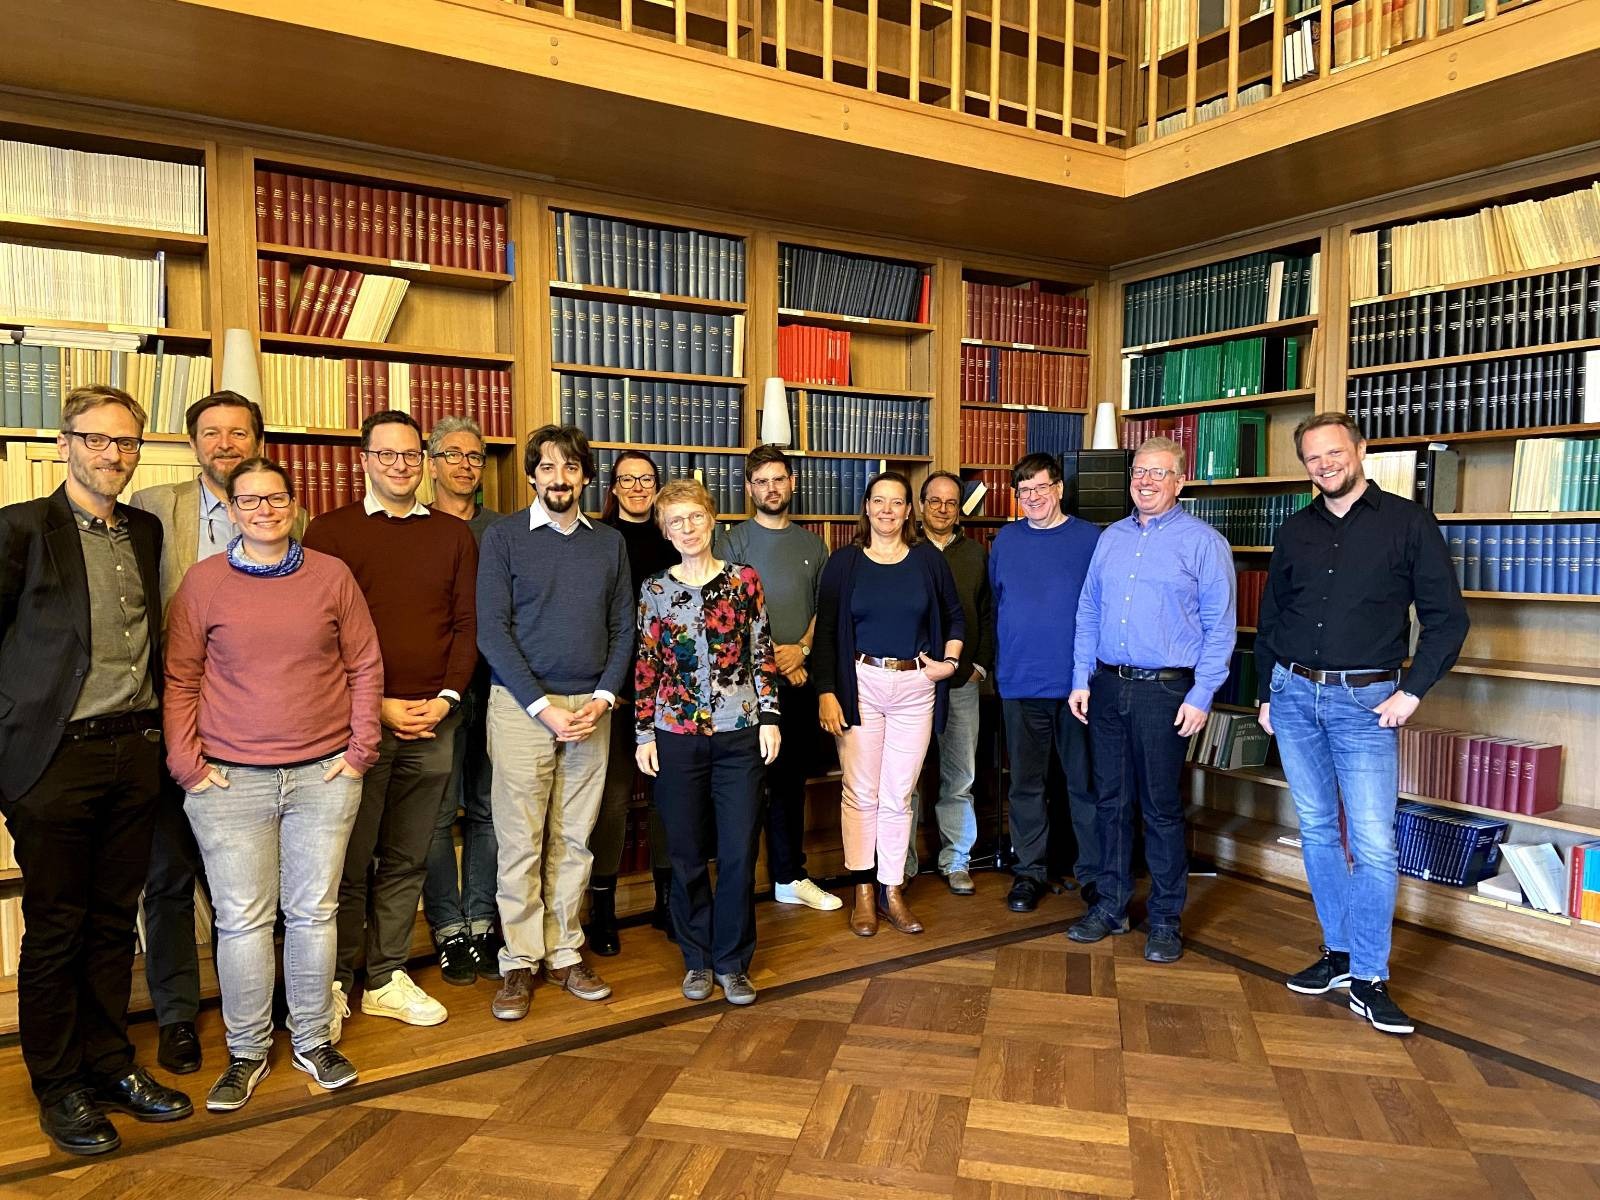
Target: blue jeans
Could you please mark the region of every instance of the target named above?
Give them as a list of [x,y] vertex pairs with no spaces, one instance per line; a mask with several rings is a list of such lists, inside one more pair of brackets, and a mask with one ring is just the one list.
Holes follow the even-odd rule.
[[1188,740],[1178,735],[1173,722],[1191,684],[1191,680],[1128,680],[1102,669],[1091,678],[1089,719],[1102,856],[1098,911],[1115,924],[1125,917],[1132,890],[1133,813],[1136,800],[1142,817],[1145,859],[1152,880],[1147,915],[1150,930],[1178,930],[1187,892],[1188,860],[1186,824],[1180,787]]
[[[981,683],[975,677],[963,686],[950,689],[947,722],[943,732],[936,735],[940,769],[939,797],[934,810],[942,839],[937,862],[940,874],[967,870],[977,831],[973,792],[975,777],[975,758],[979,732]],[[906,876],[908,880],[918,873],[916,834],[921,822],[920,788],[914,788],[911,796],[912,834],[908,849]]]
[[[470,688],[463,696],[453,752],[452,773],[441,803],[438,819],[427,854],[422,899],[424,913],[436,944],[465,932],[477,937],[488,932],[496,922],[496,846],[491,807],[491,768],[486,745],[487,695]],[[458,810],[462,813],[463,838],[458,872],[453,832]]]
[[284,966],[291,1038],[296,1051],[307,1051],[329,1041],[330,987],[335,974],[338,891],[348,839],[361,801],[362,780],[341,776],[327,783],[322,778],[335,759],[284,769],[215,765],[230,785],[186,794],[184,804],[211,882],[217,933],[216,957],[229,1055],[261,1060],[270,1051],[272,994],[275,977],[274,924],[280,905],[285,919]]
[[[1353,689],[1343,685],[1318,685],[1278,665],[1274,667],[1271,679],[1270,717],[1299,821],[1306,872],[1327,948],[1350,953],[1352,974],[1363,980],[1387,980],[1392,921],[1397,887],[1397,856],[1393,825],[1398,796],[1398,732],[1380,727],[1374,709],[1396,691],[1394,682]],[[1349,849],[1347,854],[1340,827],[1341,797]]]

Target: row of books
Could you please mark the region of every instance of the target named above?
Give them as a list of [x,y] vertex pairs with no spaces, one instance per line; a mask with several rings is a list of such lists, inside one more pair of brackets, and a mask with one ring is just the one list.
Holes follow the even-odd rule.
[[1058,409],[1085,409],[1089,406],[1090,364],[1088,358],[964,344],[961,348],[961,401],[970,404],[1026,404]]
[[807,392],[807,446],[812,451],[871,455],[887,457],[928,455],[930,451],[930,428],[931,404],[926,400],[853,395],[811,390]]
[[1294,337],[1256,337],[1124,358],[1124,408],[1139,409],[1293,390],[1302,386],[1301,339]]
[[803,458],[795,460],[795,475],[794,509],[802,513],[816,515],[851,515],[859,513],[867,484],[884,466],[879,459],[841,459]]
[[1236,592],[1236,618],[1238,625],[1252,629],[1259,625],[1260,606],[1269,573],[1263,569],[1241,569],[1237,571]]
[[1282,523],[1310,501],[1310,493],[1300,492],[1262,496],[1213,497],[1199,498],[1180,497],[1180,501],[1191,514],[1215,527],[1234,546],[1271,546]]
[[1438,288],[1482,278],[1552,268],[1566,263],[1600,258],[1600,187],[1600,182],[1544,198],[1488,206],[1465,215],[1442,217],[1351,234],[1349,249],[1351,300],[1395,293]]
[[507,273],[510,269],[506,208],[503,202],[485,202],[437,196],[413,190],[386,188],[259,169],[255,173],[255,221],[257,242],[477,271]]
[[1259,682],[1253,645],[1234,649],[1231,656],[1229,673],[1214,697],[1215,702],[1254,709],[1258,706]]
[[962,514],[969,516],[1010,519],[1017,517],[1020,511],[1014,494],[1012,470],[1008,468],[963,469]]
[[1124,346],[1135,347],[1315,314],[1320,280],[1320,252],[1298,253],[1275,251],[1257,253],[1128,284],[1125,291]]
[[[830,552],[837,550],[850,543],[855,535],[857,529],[853,523],[842,521],[802,521],[797,523],[818,536]],[[967,530],[967,535],[971,536],[973,531]]]
[[200,165],[0,139],[0,214],[117,225],[197,235],[205,233],[205,169]]
[[1394,823],[1400,873],[1427,881],[1462,887],[1473,886],[1498,872],[1500,863],[1500,847],[1509,834],[1508,822],[1439,808],[1418,802],[1406,801],[1397,806]]
[[1258,410],[1230,410],[1185,415],[1176,418],[1128,419],[1122,423],[1119,436],[1122,447],[1135,452],[1147,438],[1161,436],[1176,441],[1185,453],[1188,477],[1194,479],[1222,479],[1260,476],[1266,473],[1268,445],[1268,419],[1266,413]]
[[147,409],[146,433],[186,433],[184,416],[188,406],[212,390],[211,360],[208,356],[167,354],[164,343],[158,339],[152,353],[19,344],[0,340],[0,428],[55,429],[59,424],[63,398],[76,387],[88,384],[109,384],[131,392]]
[[798,324],[780,324],[777,334],[778,374],[789,383],[809,383],[847,386],[851,385],[851,336],[850,332]]
[[1282,52],[1282,71],[1284,84],[1293,84],[1303,79],[1316,76],[1319,72],[1320,19],[1310,18],[1301,21],[1290,28],[1283,37]]
[[1516,512],[1567,512],[1600,510],[1600,439],[1540,438],[1520,441],[1515,449],[1509,509]]
[[1589,266],[1475,286],[1354,305],[1350,320],[1350,366],[1375,366],[1600,338],[1600,267]]
[[1005,409],[991,410],[966,408],[961,411],[961,437],[960,454],[963,462],[980,463],[1015,463],[1028,453],[1038,452],[1047,453],[1059,458],[1082,448],[1084,419],[1080,414]]
[[1589,923],[1600,924],[1600,838],[1576,844],[1569,852],[1568,887],[1566,895],[1568,915]]
[[[731,454],[651,450],[650,454],[661,476],[661,484],[676,478],[697,478],[710,492],[720,513],[743,513],[746,507],[743,476],[744,456]],[[584,510],[594,512],[602,510],[606,496],[610,489],[615,462],[624,451],[605,447],[592,450],[596,465],[596,477],[584,488],[581,503]]]
[[510,372],[500,369],[274,354],[261,355],[263,408],[269,425],[303,428],[356,429],[371,413],[392,409],[411,413],[426,433],[438,420],[450,415],[465,416],[477,422],[486,436],[513,437],[513,413]]
[[[1272,85],[1270,80],[1263,80],[1238,89],[1233,107],[1229,107],[1226,93],[1196,103],[1193,124],[1197,125],[1270,98]],[[1187,107],[1157,119],[1155,136],[1158,138],[1191,127]],[[1151,138],[1148,126],[1142,122],[1134,132],[1135,144],[1142,144]]]
[[1086,349],[1088,342],[1088,300],[1086,295],[1066,295],[1045,291],[1037,280],[1017,287],[963,281],[964,338],[1071,349]]
[[744,239],[560,210],[553,210],[557,281],[575,285],[608,287],[736,302],[745,300],[746,250]]
[[296,442],[268,445],[268,456],[288,469],[294,482],[298,500],[310,518],[362,499],[367,489],[358,443]]
[[779,308],[889,320],[926,322],[928,318],[930,275],[917,265],[861,255],[846,254],[782,243],[779,248]]
[[1592,351],[1502,359],[1407,371],[1373,373],[1352,378],[1347,386],[1347,410],[1369,438],[1435,436],[1481,431],[1530,429],[1600,421],[1600,352]]
[[1585,859],[1600,848],[1600,841],[1590,841],[1569,848],[1567,863],[1563,863],[1560,853],[1553,843],[1508,843],[1502,846],[1502,857],[1508,868],[1495,877],[1480,882],[1477,887],[1478,895],[1514,906],[1600,924],[1600,895],[1594,887],[1585,890]]
[[154,329],[166,325],[165,252],[119,252],[83,250],[0,241],[0,312],[12,318],[86,322]]
[[552,350],[558,363],[736,378],[743,373],[745,316],[669,309],[576,298],[551,296]]
[[1589,522],[1449,523],[1443,531],[1458,583],[1465,591],[1567,595],[1600,595],[1600,548],[1596,548],[1600,524]]
[[1209,766],[1227,770],[1260,767],[1266,763],[1271,740],[1254,715],[1213,711],[1208,716],[1205,726],[1189,739],[1186,760],[1199,766]]
[[624,376],[590,376],[558,372],[555,378],[562,423],[578,425],[592,441],[719,447],[743,446],[743,389],[735,387],[631,379]]
[[409,285],[406,279],[313,265],[306,267],[292,308],[286,303],[290,285],[290,264],[286,261],[260,260],[258,264],[258,303],[263,331],[368,342],[386,341]]
[[1366,477],[1387,493],[1413,500],[1435,513],[1453,513],[1459,511],[1460,489],[1460,453],[1442,445],[1434,444],[1423,448],[1369,453],[1364,460],[1364,472]]
[[[1355,0],[1335,8],[1332,15],[1333,42],[1331,68],[1336,69],[1373,58],[1423,36],[1427,0]],[[1447,20],[1440,20],[1441,29]]]
[[1546,812],[1559,806],[1562,746],[1410,724],[1399,727],[1399,789],[1405,793],[1528,816]]

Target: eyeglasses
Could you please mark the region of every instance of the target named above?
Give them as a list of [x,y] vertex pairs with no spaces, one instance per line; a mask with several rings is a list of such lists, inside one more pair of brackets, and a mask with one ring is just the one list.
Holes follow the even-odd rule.
[[68,436],[79,438],[90,452],[102,452],[114,442],[120,454],[130,455],[139,453],[144,441],[138,437],[114,437],[101,433],[64,430]]
[[630,489],[637,488],[646,490],[656,487],[657,477],[653,474],[640,474],[636,475],[627,474],[615,476],[616,487]]
[[778,487],[790,481],[791,477],[789,472],[776,476],[761,478],[752,478],[747,481],[751,487],[757,489],[769,489]]
[[360,452],[364,455],[376,458],[379,463],[385,467],[392,466],[398,460],[402,461],[408,466],[419,466],[423,459],[422,451],[398,451],[386,449],[383,450],[364,450]]
[[1157,482],[1163,481],[1170,475],[1178,475],[1177,470],[1161,467],[1151,467],[1133,466],[1129,472],[1132,479],[1148,478]]
[[477,468],[483,467],[486,462],[486,455],[480,452],[465,452],[453,448],[435,453],[431,456],[436,459],[443,459],[447,464],[454,466],[458,465],[464,460],[470,465]]
[[285,490],[265,495],[240,494],[232,497],[232,502],[241,512],[252,512],[258,509],[264,501],[272,508],[280,510],[287,508],[292,502],[291,494]]
[[1019,498],[1026,501],[1036,498],[1042,498],[1048,495],[1051,489],[1057,486],[1054,482],[1040,485],[1020,485],[1014,489]]
[[690,528],[698,528],[710,522],[711,518],[705,511],[697,511],[671,518],[665,523],[669,532],[680,533]]
[[943,499],[939,498],[930,498],[924,501],[924,507],[937,509],[952,508],[958,507],[959,501],[954,498]]

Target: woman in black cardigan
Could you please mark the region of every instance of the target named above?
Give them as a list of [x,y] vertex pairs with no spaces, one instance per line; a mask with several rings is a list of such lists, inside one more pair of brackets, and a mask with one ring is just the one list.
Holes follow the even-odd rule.
[[812,663],[822,728],[836,737],[843,776],[841,823],[846,865],[857,883],[850,927],[861,937],[875,934],[879,923],[872,869],[884,891],[884,916],[899,931],[919,934],[924,928],[907,906],[902,889],[907,847],[913,832],[909,800],[933,731],[942,727],[948,704],[948,681],[956,668],[965,634],[963,614],[950,568],[937,548],[916,538],[911,483],[898,472],[883,472],[868,483],[854,541],[831,555],[821,577]]

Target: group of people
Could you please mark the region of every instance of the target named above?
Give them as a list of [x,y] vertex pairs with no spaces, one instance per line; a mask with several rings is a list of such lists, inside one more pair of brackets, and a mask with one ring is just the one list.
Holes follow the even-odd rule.
[[[136,1065],[126,1031],[135,916],[143,893],[147,970],[164,1067],[180,1075],[201,1067],[192,895],[198,878],[211,895],[228,1062],[205,1101],[216,1112],[241,1108],[269,1069],[279,919],[293,1065],[330,1090],[357,1078],[338,1046],[361,971],[360,1012],[426,1027],[449,1015],[406,971],[419,897],[447,984],[497,978],[494,1017],[526,1017],[537,978],[590,1002],[612,994],[590,959],[619,952],[614,893],[637,774],[651,779],[655,922],[680,946],[685,997],[753,1004],[754,872],[763,827],[775,900],[831,912],[844,904],[806,875],[804,802],[824,731],[837,741],[852,932],[923,931],[908,902],[924,758],[937,743],[939,870],[953,894],[970,896],[980,692],[998,690],[1010,762],[1011,910],[1033,911],[1051,885],[1048,773],[1060,761],[1085,913],[1067,936],[1089,943],[1130,930],[1134,809],[1141,811],[1150,890],[1144,957],[1166,963],[1180,957],[1188,858],[1180,783],[1187,739],[1203,726],[1235,646],[1234,573],[1228,543],[1177,503],[1187,464],[1177,443],[1151,438],[1132,460],[1132,516],[1103,530],[1066,512],[1060,462],[1031,453],[1012,472],[1022,519],[1000,528],[989,551],[960,530],[961,479],[935,470],[917,487],[893,470],[870,480],[851,543],[834,552],[790,517],[795,474],[781,447],[758,446],[745,462],[752,518],[721,530],[711,495],[692,478],[664,482],[645,451],[619,455],[601,518],[579,509],[595,461],[579,429],[548,425],[529,436],[523,462],[536,499],[508,518],[479,506],[485,442],[470,420],[446,417],[426,437],[407,413],[383,410],[362,423],[365,499],[306,522],[288,472],[264,456],[261,409],[235,392],[212,393],[186,414],[199,478],[118,499],[138,463],[146,414],[127,392],[93,385],[66,398],[58,444],[68,479],[53,495],[0,510],[0,803],[22,864],[25,934],[18,984],[22,1047],[47,1134],[69,1153],[98,1154],[120,1144],[107,1109],[158,1122],[189,1116],[192,1102]],[[1383,494],[1360,474],[1364,442],[1347,417],[1324,413],[1295,432],[1318,500],[1286,525],[1274,556],[1257,640],[1264,724],[1277,728],[1326,943],[1320,961],[1288,982],[1303,993],[1350,985],[1354,1009],[1393,1033],[1410,1027],[1384,988],[1394,892],[1394,729],[1459,651],[1466,620],[1441,539],[1420,507]],[[1403,678],[1407,609],[1415,602],[1424,633]],[[417,500],[425,470],[434,483],[432,507]]]

